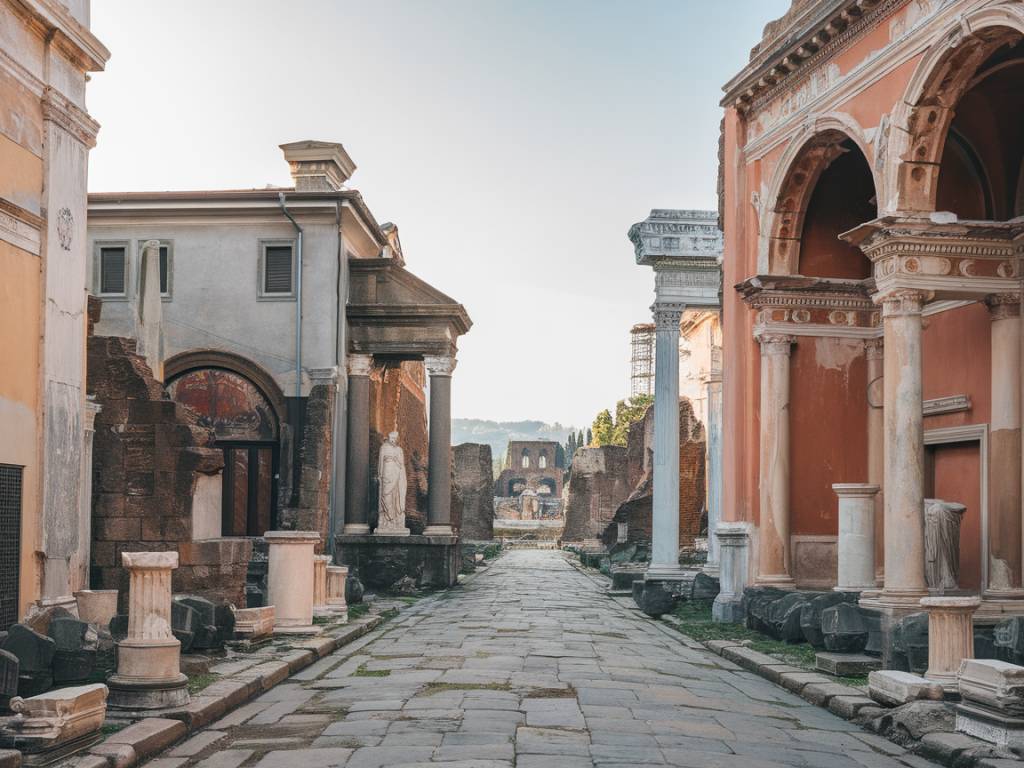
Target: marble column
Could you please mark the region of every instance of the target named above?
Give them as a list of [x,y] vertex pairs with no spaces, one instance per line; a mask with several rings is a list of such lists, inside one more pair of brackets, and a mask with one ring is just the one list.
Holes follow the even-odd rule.
[[92,524],[93,448],[95,429],[95,418],[102,409],[95,401],[93,396],[87,396],[84,408],[83,431],[82,475],[78,505],[78,547],[72,559],[70,579],[72,593],[88,589],[90,582]]
[[790,376],[790,356],[795,337],[782,334],[764,333],[758,337],[761,347],[760,405],[760,458],[759,462],[760,516],[758,549],[759,557],[757,584],[792,589],[795,585],[791,572],[789,501],[790,487],[790,427],[789,420]]
[[685,304],[656,300],[653,309],[656,330],[653,476],[652,549],[650,565],[645,575],[647,579],[679,579],[683,573],[679,563],[679,323]]
[[876,583],[883,584],[884,566],[884,492],[881,488],[884,474],[884,370],[884,341],[880,338],[865,340],[865,351],[867,374],[867,391],[868,483],[879,486],[880,490],[873,498],[874,520],[874,555]]
[[331,555],[313,555],[313,616],[324,616],[331,613],[327,597],[327,587],[328,575],[327,570],[332,560]]
[[425,363],[430,379],[429,427],[428,440],[428,518],[424,535],[452,535],[451,514],[451,376],[457,362],[452,355],[425,356]]
[[704,571],[717,576],[720,568],[720,547],[717,537],[716,530],[721,519],[722,477],[722,377],[721,370],[713,368],[707,383],[708,415],[707,471],[708,555]]
[[976,597],[928,597],[920,600],[920,606],[928,612],[928,667],[925,677],[942,685],[947,692],[957,692],[957,680],[961,662],[974,657],[973,615],[982,602]]
[[343,614],[347,612],[346,587],[348,572],[348,567],[329,565],[327,569],[327,604],[333,612]]
[[263,535],[268,545],[268,604],[275,607],[275,632],[305,632],[313,630],[314,583],[314,549],[320,538],[319,533],[308,531],[268,531]]
[[721,589],[712,606],[713,621],[732,623],[742,622],[744,617],[742,602],[744,588],[747,582],[749,535],[749,525],[743,522],[722,522],[717,527],[715,532],[720,546],[720,581]]
[[832,487],[838,498],[838,570],[836,591],[847,592],[861,592],[874,589],[876,584],[874,557],[874,499],[880,489],[876,484],[833,484]]
[[927,594],[924,563],[924,463],[922,373],[922,310],[925,296],[919,291],[899,290],[882,297],[885,347],[884,370],[884,413],[885,565],[884,589],[879,596],[882,604],[894,607],[916,607],[919,599]]
[[988,501],[988,557],[985,596],[1000,599],[1024,598],[1022,587],[1021,434],[1021,331],[1020,298],[1018,294],[991,295],[986,299],[991,315],[991,410],[989,440]]
[[117,672],[109,678],[110,706],[122,709],[149,710],[181,706],[188,703],[187,677],[180,670],[180,642],[173,636],[171,624],[171,572],[178,566],[179,554],[174,551],[160,552],[122,552],[122,564],[129,572],[130,585],[127,634],[125,639],[117,643]]
[[348,358],[347,437],[345,496],[346,494],[344,534],[369,534],[368,507],[370,457],[369,442],[369,380],[373,359],[370,355],[350,354]]

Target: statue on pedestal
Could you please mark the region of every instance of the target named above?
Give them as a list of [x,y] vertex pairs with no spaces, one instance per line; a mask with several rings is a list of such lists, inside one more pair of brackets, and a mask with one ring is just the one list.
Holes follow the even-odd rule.
[[405,524],[405,511],[407,487],[407,479],[403,449],[398,446],[398,433],[393,430],[380,448],[378,469],[379,483],[379,520],[376,533],[382,535],[409,535],[409,530]]
[[966,509],[965,505],[938,499],[925,499],[925,569],[926,581],[929,589],[942,592],[959,589],[960,561],[960,532],[962,519]]

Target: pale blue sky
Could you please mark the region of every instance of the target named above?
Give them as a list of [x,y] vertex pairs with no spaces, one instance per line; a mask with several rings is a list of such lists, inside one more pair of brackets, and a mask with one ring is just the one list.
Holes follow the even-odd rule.
[[257,187],[291,181],[277,145],[306,138],[342,142],[359,167],[352,179],[380,221],[397,222],[410,269],[465,304],[476,325],[462,341],[454,385],[454,416],[501,419],[539,419],[581,425],[628,393],[628,328],[648,320],[654,285],[649,269],[636,267],[625,231],[654,207],[715,207],[721,85],[743,66],[765,23],[785,12],[790,0],[543,0],[423,0],[325,1],[93,0],[93,30],[114,54],[106,71],[92,76],[89,109],[103,127],[91,157],[90,189],[94,191]]

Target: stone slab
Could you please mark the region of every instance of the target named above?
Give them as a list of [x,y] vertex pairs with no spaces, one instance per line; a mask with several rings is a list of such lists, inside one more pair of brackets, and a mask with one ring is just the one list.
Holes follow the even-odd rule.
[[866,675],[870,672],[881,668],[881,660],[876,657],[869,656],[865,654],[848,654],[829,652],[818,652],[816,656],[816,669],[825,673],[837,676],[850,677]]
[[882,670],[869,672],[869,697],[886,706],[899,706],[918,700],[929,700],[940,701],[945,697],[942,686],[912,673],[893,670]]

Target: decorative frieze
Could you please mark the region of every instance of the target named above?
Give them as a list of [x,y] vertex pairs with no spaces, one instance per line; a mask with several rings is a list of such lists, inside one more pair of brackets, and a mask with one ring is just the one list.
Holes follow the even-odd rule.
[[865,281],[840,281],[794,276],[757,276],[745,281],[736,287],[743,299],[755,312],[755,335],[765,332],[778,332],[804,336],[869,337],[878,333],[880,313],[869,297]]

